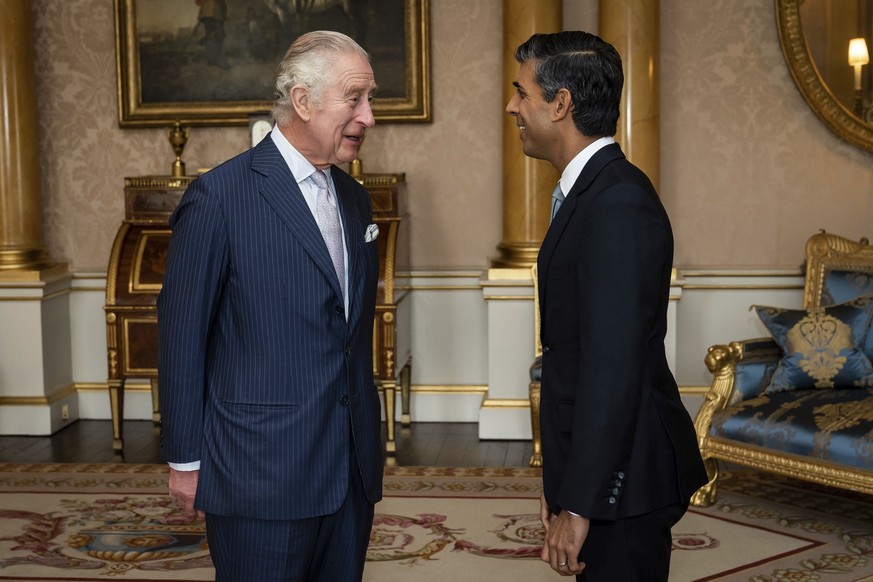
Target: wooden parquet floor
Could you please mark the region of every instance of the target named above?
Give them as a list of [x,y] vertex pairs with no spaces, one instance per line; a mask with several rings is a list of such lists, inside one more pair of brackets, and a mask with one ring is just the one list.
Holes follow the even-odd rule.
[[[86,463],[160,463],[158,427],[149,421],[124,421],[125,448],[123,456],[115,454],[112,449],[111,421],[105,420],[80,420],[49,437],[23,436],[0,436],[0,462],[40,463],[45,462]],[[478,439],[478,425],[474,423],[414,423],[408,428],[403,428],[398,424],[395,433],[397,445],[396,466],[499,467],[527,467],[531,453],[531,441],[488,441]]]

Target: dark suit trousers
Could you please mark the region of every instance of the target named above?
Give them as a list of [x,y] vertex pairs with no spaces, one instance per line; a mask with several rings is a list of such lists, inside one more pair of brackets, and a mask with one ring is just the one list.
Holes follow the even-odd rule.
[[375,508],[367,499],[354,455],[350,454],[349,488],[344,502],[338,511],[331,515],[295,520],[260,520],[206,514],[207,537],[213,562],[216,569],[216,582],[359,582],[362,576]]
[[580,554],[580,560],[586,563],[586,568],[576,578],[578,582],[668,582],[672,543],[671,527],[680,519],[687,509],[687,505],[673,505],[639,516],[609,522],[592,520],[588,536]]

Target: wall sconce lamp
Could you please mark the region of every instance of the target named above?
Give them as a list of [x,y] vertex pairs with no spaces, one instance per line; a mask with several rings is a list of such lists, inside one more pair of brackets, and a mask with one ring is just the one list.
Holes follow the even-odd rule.
[[861,90],[861,67],[870,63],[867,45],[864,38],[852,38],[849,43],[848,60],[849,65],[854,67],[854,87],[856,92]]
[[848,54],[848,61],[849,65],[854,67],[854,80],[855,98],[856,102],[855,107],[856,113],[863,119],[865,116],[861,79],[862,71],[862,66],[866,65],[870,62],[868,49],[864,38],[854,38],[850,40]]

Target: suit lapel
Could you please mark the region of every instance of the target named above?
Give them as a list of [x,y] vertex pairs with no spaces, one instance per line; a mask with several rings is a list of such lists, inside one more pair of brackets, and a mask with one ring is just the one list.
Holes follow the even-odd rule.
[[548,271],[553,253],[559,242],[565,229],[570,221],[582,196],[590,193],[589,189],[595,179],[606,166],[611,162],[625,157],[618,144],[614,143],[606,146],[599,150],[594,155],[586,164],[558,211],[548,229],[540,249],[537,261],[538,265],[539,293],[540,305],[543,305],[548,277]]
[[342,296],[335,270],[328,251],[316,222],[300,190],[296,180],[272,140],[266,138],[252,151],[252,169],[265,177],[260,182],[260,193],[296,238],[307,253],[328,279],[338,296]]

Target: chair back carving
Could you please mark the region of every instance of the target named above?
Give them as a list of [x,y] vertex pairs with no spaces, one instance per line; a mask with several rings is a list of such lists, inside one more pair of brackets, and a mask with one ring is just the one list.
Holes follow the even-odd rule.
[[826,306],[847,301],[862,295],[873,293],[873,246],[869,245],[868,239],[864,238],[857,242],[835,235],[829,234],[822,230],[808,239],[806,250],[806,272],[803,304],[805,308]]

